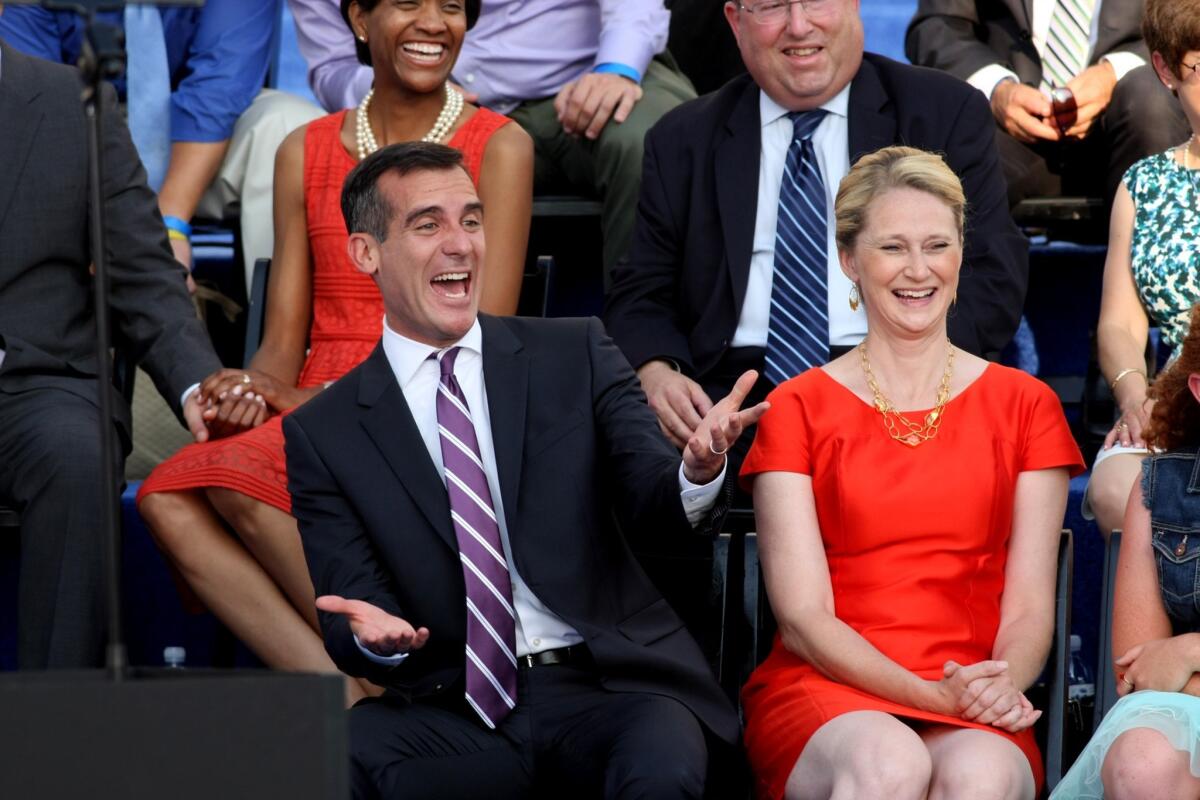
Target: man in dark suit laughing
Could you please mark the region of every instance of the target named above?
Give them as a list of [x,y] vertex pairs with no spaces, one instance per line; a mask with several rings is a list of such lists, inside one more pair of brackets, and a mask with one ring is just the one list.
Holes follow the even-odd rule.
[[348,176],[342,200],[353,264],[376,279],[385,303],[382,343],[364,363],[284,420],[290,490],[319,607],[326,648],[339,668],[389,690],[349,712],[356,797],[525,798],[533,787],[549,785],[565,796],[676,798],[703,796],[710,743],[736,741],[738,720],[682,623],[635,562],[623,536],[687,539],[714,524],[727,448],[766,408],[738,409],[755,376],[748,373],[700,425],[682,460],[658,433],[635,376],[596,320],[494,318],[476,313],[484,252],[483,209],[457,152],[441,145],[413,143],[383,148]]

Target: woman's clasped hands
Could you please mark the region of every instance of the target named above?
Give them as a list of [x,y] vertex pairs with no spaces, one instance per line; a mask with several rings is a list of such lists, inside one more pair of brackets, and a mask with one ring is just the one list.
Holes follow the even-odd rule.
[[1012,733],[1018,732],[1032,726],[1041,715],[1014,683],[1005,661],[989,660],[969,665],[961,665],[954,661],[947,661],[943,668],[943,678],[934,684],[948,712],[965,720],[990,725]]

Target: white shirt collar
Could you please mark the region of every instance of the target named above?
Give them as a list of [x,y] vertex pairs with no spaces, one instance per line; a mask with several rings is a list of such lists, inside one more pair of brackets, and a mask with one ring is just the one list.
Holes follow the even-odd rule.
[[[448,348],[438,348],[416,341],[397,333],[389,327],[385,316],[384,321],[382,343],[385,355],[402,388],[408,385],[421,367],[431,354]],[[477,317],[468,332],[453,345],[482,356],[482,331]]]
[[[790,113],[789,111],[777,103],[764,91],[760,91],[760,117],[762,128],[767,126]],[[819,107],[830,113],[844,118],[848,117],[848,101],[851,84],[847,84],[843,89]]]

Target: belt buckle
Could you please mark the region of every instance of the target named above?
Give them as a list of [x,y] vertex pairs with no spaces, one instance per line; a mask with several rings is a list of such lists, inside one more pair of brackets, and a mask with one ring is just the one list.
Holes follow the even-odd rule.
[[533,668],[536,664],[533,654],[527,654],[518,657],[518,663],[523,665],[527,668]]

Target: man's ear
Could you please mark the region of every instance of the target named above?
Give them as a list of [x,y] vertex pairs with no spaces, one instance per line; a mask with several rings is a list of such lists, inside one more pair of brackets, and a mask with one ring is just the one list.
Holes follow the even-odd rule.
[[731,0],[724,3],[724,15],[736,39],[740,43],[740,27],[739,8],[737,3]]
[[373,236],[367,233],[359,232],[350,234],[347,244],[347,253],[351,261],[359,271],[369,276],[374,276],[380,270],[380,251],[379,244]]

